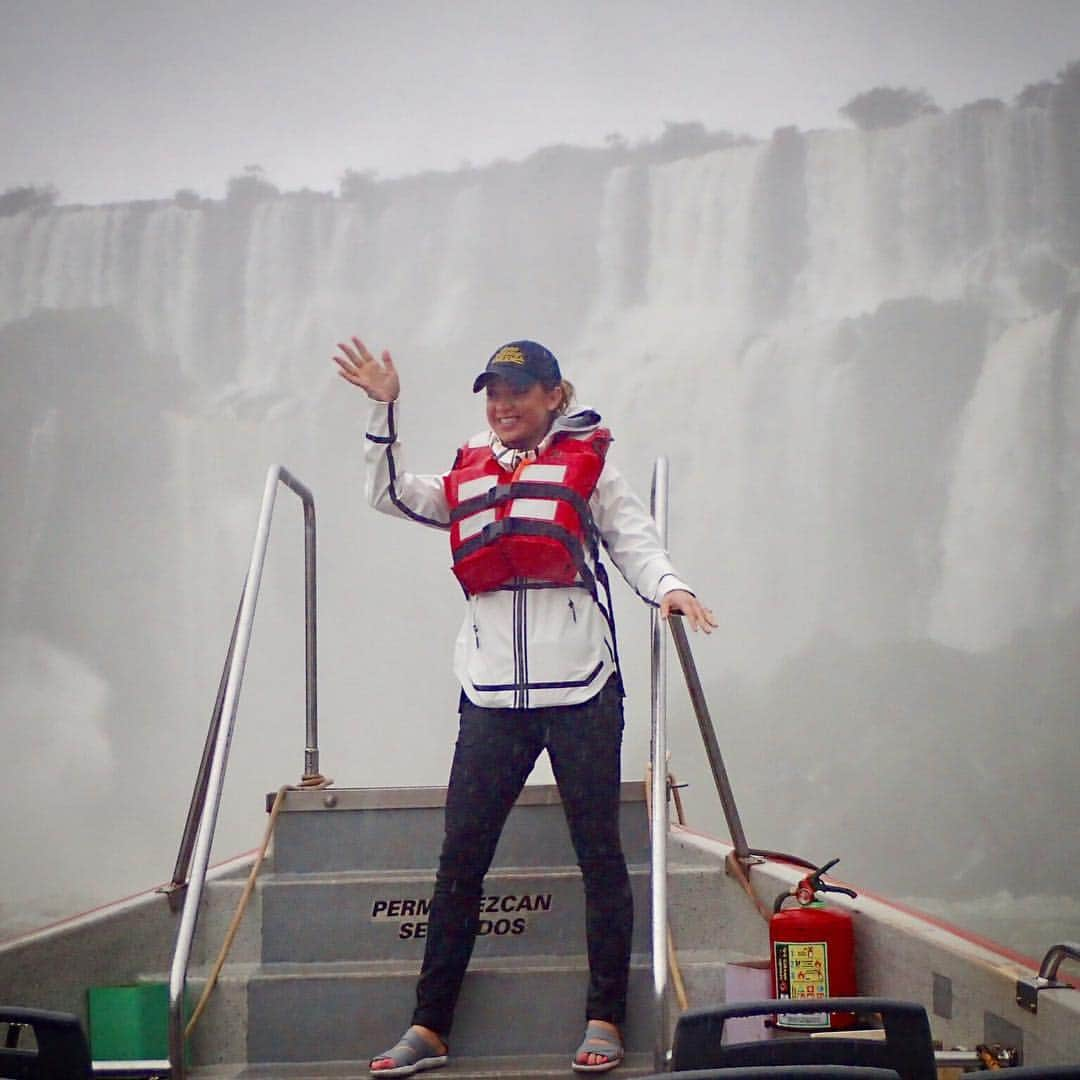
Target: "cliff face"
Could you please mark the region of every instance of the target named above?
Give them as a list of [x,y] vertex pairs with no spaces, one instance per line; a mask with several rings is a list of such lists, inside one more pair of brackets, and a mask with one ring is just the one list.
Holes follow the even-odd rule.
[[[878,723],[861,695],[839,695],[811,674],[894,653],[902,686],[930,678],[943,657],[958,661],[940,697],[898,690],[884,728],[900,739],[916,714],[924,742],[962,712],[965,744],[980,730],[971,701],[994,713],[994,737],[1041,714],[1039,695],[1003,704],[985,667],[962,656],[1011,657],[1035,633],[1051,654],[1068,646],[1080,596],[1080,108],[1062,89],[1046,109],[970,108],[875,132],[780,132],[770,141],[652,165],[625,155],[554,148],[517,165],[373,184],[351,201],[299,194],[245,203],[67,208],[0,219],[0,346],[3,358],[3,623],[5,641],[108,688],[82,724],[111,745],[116,769],[141,765],[163,729],[177,738],[177,759],[157,786],[177,818],[189,784],[251,538],[264,466],[281,459],[314,488],[324,516],[324,700],[342,721],[340,782],[373,783],[408,762],[409,782],[441,783],[453,691],[443,672],[457,614],[438,539],[365,514],[358,488],[364,403],[335,379],[328,357],[342,335],[358,331],[393,349],[406,379],[403,419],[414,468],[439,472],[462,437],[483,423],[467,382],[501,340],[532,335],[553,347],[585,400],[598,406],[615,429],[617,460],[643,490],[654,454],[666,452],[674,465],[673,551],[687,575],[720,613],[723,625],[701,662],[724,701],[741,701],[777,737],[790,720],[792,672],[800,673],[802,712],[829,734],[827,752],[872,792],[874,759],[848,749]],[[268,585],[264,669],[253,670],[255,711],[282,714],[279,667],[298,682],[292,593]],[[373,767],[371,701],[389,702],[441,751],[419,766],[394,747]],[[18,677],[4,699],[15,724],[56,732],[64,695],[30,719]],[[280,725],[299,763],[300,705]],[[1045,691],[1066,713],[1077,705],[1058,677]],[[752,812],[771,830],[775,803],[750,794]],[[414,688],[399,665],[439,674]],[[1049,760],[1060,754],[1064,732],[1044,734]],[[645,753],[636,736],[627,757],[634,769]],[[251,766],[252,789],[272,782]],[[976,691],[958,701],[956,681]]]

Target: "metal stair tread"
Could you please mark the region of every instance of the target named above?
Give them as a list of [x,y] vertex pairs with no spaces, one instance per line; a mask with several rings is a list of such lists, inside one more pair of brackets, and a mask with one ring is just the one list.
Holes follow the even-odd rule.
[[[568,1054],[536,1054],[505,1057],[452,1057],[448,1065],[431,1073],[447,1080],[514,1080],[518,1077],[529,1080],[565,1080],[571,1073]],[[197,1067],[188,1071],[190,1076],[207,1080],[371,1080],[366,1061],[333,1061],[302,1063],[257,1063],[246,1065],[218,1065]],[[652,1054],[629,1052],[615,1075],[648,1075],[654,1071]]]
[[[418,969],[417,961],[404,963],[397,959],[301,962],[227,962],[219,976],[219,983],[241,983],[255,979],[277,979],[355,977],[415,977]],[[578,971],[587,969],[587,956],[584,952],[558,955],[536,954],[484,957],[474,957],[470,963],[470,971],[517,971],[526,972]],[[761,959],[756,956],[719,949],[679,949],[677,954],[682,965],[721,965],[733,962]],[[189,982],[202,985],[209,975],[210,965],[200,965],[189,968]],[[634,953],[630,965],[635,968],[651,967],[648,954]],[[167,982],[168,973],[147,973],[141,980],[148,982]]]
[[682,947],[676,946],[676,954],[680,963],[706,963],[710,962],[729,963],[743,963],[763,961],[767,961],[769,957],[724,947],[715,948],[705,947]]
[[[261,963],[253,961],[234,961],[228,960],[222,968],[217,980],[219,983],[244,982],[261,969]],[[188,969],[188,982],[196,984],[200,988],[208,979],[212,965],[209,963],[200,965],[191,965]],[[166,971],[142,973],[135,982],[142,983],[169,983],[170,973]]]
[[[404,963],[397,959],[301,962],[278,962],[255,965],[250,977],[266,979],[290,979],[310,977],[326,978],[401,976],[416,977],[419,967],[419,959]],[[505,972],[526,974],[530,972],[571,971],[575,972],[588,969],[587,955],[583,952],[557,955],[549,954],[524,954],[505,956],[472,957],[468,972]],[[631,959],[631,968],[651,968],[651,957],[647,954],[634,953]]]
[[[264,888],[269,885],[334,884],[378,885],[420,882],[432,884],[435,876],[435,867],[416,867],[385,870],[275,871],[265,872],[258,878],[257,887]],[[511,881],[533,879],[580,878],[580,869],[574,864],[549,866],[518,866],[492,867],[484,880]],[[707,876],[717,873],[715,867],[689,863],[668,866],[668,876]],[[650,869],[647,863],[628,863],[627,868],[631,875],[646,876]]]
[[[272,872],[263,874],[258,883],[262,888],[268,885],[327,884],[386,884],[422,882],[429,883],[434,881],[435,867],[417,867],[386,870],[349,870]],[[555,866],[522,866],[492,867],[484,880],[522,880],[536,878],[580,878],[580,872],[575,863]],[[627,863],[630,874],[647,874],[650,868],[645,863]],[[686,870],[700,870],[696,866]]]

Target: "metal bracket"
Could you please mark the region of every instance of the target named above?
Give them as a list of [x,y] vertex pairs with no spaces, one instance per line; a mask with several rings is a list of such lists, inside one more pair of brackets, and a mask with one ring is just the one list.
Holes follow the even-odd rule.
[[754,854],[750,854],[738,860],[743,864],[743,866],[748,868],[754,866],[766,864],[767,859],[762,856]]
[[173,914],[177,913],[182,909],[187,886],[186,882],[172,882],[162,885],[155,889],[156,893],[165,895],[170,909]]
[[1073,988],[1070,983],[1061,982],[1056,979],[1057,971],[1063,959],[1068,958],[1080,962],[1080,944],[1072,942],[1064,942],[1052,946],[1043,958],[1038,975],[1033,978],[1018,979],[1016,983],[1016,1003],[1034,1014],[1038,1012],[1038,994],[1042,989],[1068,989]]
[[1018,979],[1016,985],[1016,1003],[1034,1014],[1038,1012],[1038,993],[1045,989],[1063,989],[1070,988],[1070,984],[1037,976],[1029,979]]

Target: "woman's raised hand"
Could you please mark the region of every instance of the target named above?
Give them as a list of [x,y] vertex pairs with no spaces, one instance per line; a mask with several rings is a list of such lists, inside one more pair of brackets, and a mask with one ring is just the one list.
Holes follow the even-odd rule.
[[339,368],[339,374],[350,383],[363,389],[371,399],[382,402],[396,401],[400,391],[399,378],[389,351],[384,349],[380,360],[376,360],[359,338],[353,336],[350,343],[337,343],[342,355],[335,354],[332,358]]

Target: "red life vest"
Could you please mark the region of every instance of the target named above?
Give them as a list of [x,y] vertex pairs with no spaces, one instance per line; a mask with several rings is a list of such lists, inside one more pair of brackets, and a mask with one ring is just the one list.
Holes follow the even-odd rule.
[[595,587],[587,553],[595,554],[595,527],[587,505],[600,475],[611,436],[607,429],[598,429],[583,438],[561,436],[533,460],[521,463],[513,472],[502,468],[487,445],[462,447],[452,469],[443,480],[450,511],[453,571],[468,594],[492,591],[519,578],[565,586],[581,583],[594,592]]

